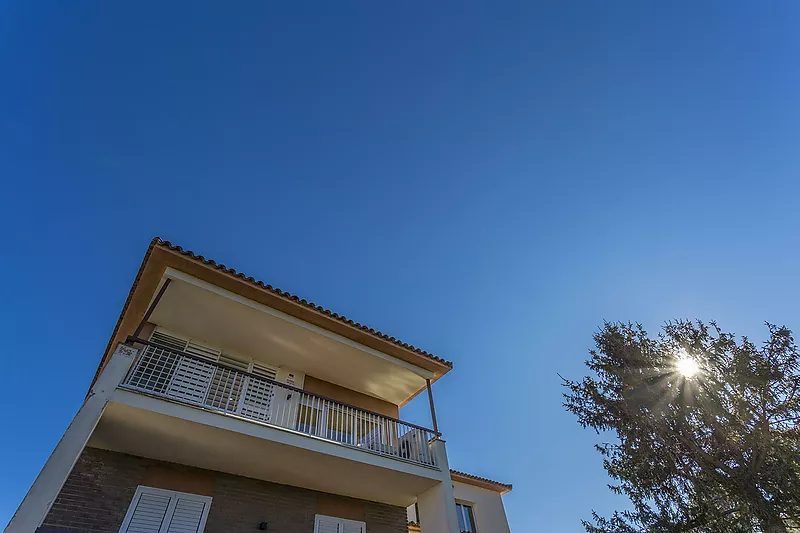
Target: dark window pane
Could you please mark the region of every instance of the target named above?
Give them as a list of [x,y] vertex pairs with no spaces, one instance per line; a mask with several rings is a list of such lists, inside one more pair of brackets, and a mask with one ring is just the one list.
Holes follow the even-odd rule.
[[476,533],[477,531],[474,522],[474,518],[471,506],[464,506],[465,512],[465,516],[466,516],[465,520],[467,523],[467,530],[471,533]]
[[457,511],[459,526],[459,530],[463,532],[464,531],[466,531],[466,524],[465,526],[463,507],[460,503],[455,506],[457,507]]

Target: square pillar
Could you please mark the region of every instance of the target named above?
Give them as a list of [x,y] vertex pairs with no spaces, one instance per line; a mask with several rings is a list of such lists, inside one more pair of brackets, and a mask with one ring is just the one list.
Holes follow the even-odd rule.
[[437,466],[442,469],[442,482],[418,496],[417,503],[419,512],[418,521],[420,525],[420,533],[460,533],[458,522],[453,487],[446,453],[445,442],[440,439],[431,442],[431,448],[435,458]]

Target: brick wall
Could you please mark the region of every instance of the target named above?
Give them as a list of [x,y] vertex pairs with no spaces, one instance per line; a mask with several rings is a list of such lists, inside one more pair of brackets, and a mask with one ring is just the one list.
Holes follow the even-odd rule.
[[[328,495],[314,491],[216,472],[202,470],[86,447],[44,521],[42,530],[49,530],[92,533],[117,533],[139,484],[181,491],[182,487],[169,486],[169,476],[164,472],[173,472],[172,481],[185,485],[196,478],[198,487],[207,487],[213,499],[205,529],[205,533],[256,533],[260,522],[268,521],[268,533],[313,533],[314,517],[319,506],[329,509],[339,501],[343,510],[362,513],[367,526],[367,533],[407,533],[405,508],[371,502]],[[341,513],[342,518],[356,518]]]
[[140,480],[144,477],[148,462],[140,458],[98,450],[91,448],[86,448],[77,462],[42,525],[88,532],[116,533],[120,527]]

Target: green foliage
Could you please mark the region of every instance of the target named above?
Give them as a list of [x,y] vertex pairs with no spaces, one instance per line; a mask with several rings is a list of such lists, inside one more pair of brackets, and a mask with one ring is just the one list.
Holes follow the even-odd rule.
[[[693,532],[703,533],[786,532],[800,520],[800,356],[789,329],[768,324],[769,339],[760,346],[720,330],[715,323],[681,321],[667,324],[656,338],[650,338],[640,325],[608,323],[595,335],[596,348],[586,363],[592,374],[577,382],[566,380],[565,407],[577,417],[580,425],[617,436],[615,441],[598,445],[607,472],[615,482],[610,489],[629,498],[633,506],[606,519],[594,513],[591,521],[583,522],[588,533]],[[699,364],[700,372],[689,379],[676,370],[677,360],[689,356]]]

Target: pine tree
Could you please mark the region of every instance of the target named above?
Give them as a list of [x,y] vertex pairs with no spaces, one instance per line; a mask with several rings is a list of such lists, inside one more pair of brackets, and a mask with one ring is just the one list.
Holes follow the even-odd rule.
[[769,339],[761,345],[722,331],[715,323],[680,321],[666,324],[656,338],[651,338],[639,324],[606,323],[595,336],[596,350],[592,350],[586,364],[592,373],[578,382],[566,380],[565,407],[577,417],[580,424],[615,439],[597,446],[609,475],[614,481],[610,489],[631,499],[631,510],[615,512],[610,518],[594,515],[583,524],[588,533],[690,532],[707,533],[782,532],[797,531],[792,525],[800,523],[800,354],[788,329],[767,323]]

